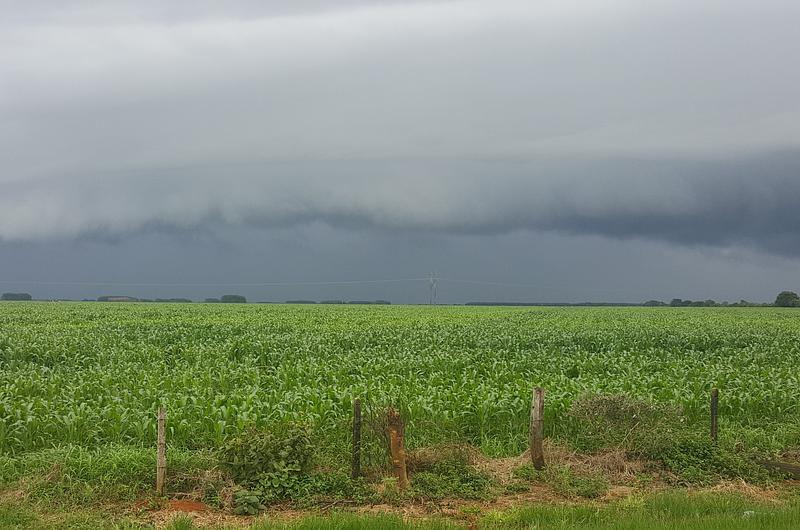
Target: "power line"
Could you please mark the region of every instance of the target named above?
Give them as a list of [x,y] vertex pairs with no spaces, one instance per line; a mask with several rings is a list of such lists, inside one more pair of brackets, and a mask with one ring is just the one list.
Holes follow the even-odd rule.
[[468,280],[443,277],[438,280],[445,282],[469,284],[482,285],[506,286],[513,287],[540,288],[562,288],[557,286],[550,286],[539,284],[532,284],[509,282],[486,281],[478,280]]
[[390,283],[420,281],[426,281],[430,278],[421,277],[417,278],[383,279],[365,280],[323,281],[294,281],[272,282],[240,283],[171,283],[96,281],[51,281],[29,280],[0,280],[0,284],[58,285],[116,286],[139,287],[250,287],[273,286],[303,286],[369,284]]
[[[438,278],[439,282],[459,283],[464,284],[522,288],[529,289],[554,290],[562,290],[566,288],[562,285],[532,284],[524,283],[475,280],[458,279],[443,277]],[[581,287],[582,291],[594,293],[616,293],[619,289],[598,287]]]
[[[0,280],[0,284],[69,286],[148,287],[214,287],[218,288],[255,287],[329,286],[363,285],[414,282],[425,282],[429,289],[429,304],[435,305],[438,298],[439,282],[475,285],[479,285],[544,290],[563,290],[563,286],[539,284],[462,279],[443,277],[432,271],[427,277],[392,278],[354,280],[308,281],[303,280],[293,281],[222,283],[186,282],[129,282],[107,281],[52,281],[24,279],[14,280]],[[590,287],[583,290],[588,292],[599,293],[610,293],[616,291],[612,289]]]

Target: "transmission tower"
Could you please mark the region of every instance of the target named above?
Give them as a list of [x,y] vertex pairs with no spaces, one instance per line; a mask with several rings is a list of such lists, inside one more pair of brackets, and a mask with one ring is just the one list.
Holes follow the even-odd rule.
[[431,272],[429,278],[429,305],[435,305],[437,300],[437,290],[438,278],[435,272]]

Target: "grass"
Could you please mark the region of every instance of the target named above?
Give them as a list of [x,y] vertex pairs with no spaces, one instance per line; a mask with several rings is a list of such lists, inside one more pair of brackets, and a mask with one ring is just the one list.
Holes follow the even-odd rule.
[[[472,527],[484,530],[676,530],[786,530],[800,528],[800,503],[770,504],[727,493],[700,493],[672,492],[649,497],[633,497],[610,504],[552,505],[535,505],[481,515],[478,509],[461,512],[470,517]],[[257,519],[249,526],[249,530],[454,530],[465,527],[465,522],[435,518],[404,521],[400,516],[386,514],[369,516],[344,513],[335,513],[327,516],[310,516],[289,522],[281,522],[263,518]],[[139,530],[154,528],[145,522],[121,519],[114,520],[107,514],[80,512],[61,514],[55,517],[35,511],[30,507],[0,503],[0,528],[7,530],[80,529]],[[198,528],[188,516],[177,516],[165,530],[194,530]],[[232,530],[232,527],[215,527],[215,530]]]
[[[155,465],[155,453],[151,448],[117,445],[111,445],[93,449],[77,446],[65,446],[27,453],[14,457],[0,456],[0,485],[17,487],[24,485],[25,492],[40,502],[57,505],[86,506],[100,502],[131,501],[152,488]],[[172,449],[168,451],[172,487],[178,490],[185,490],[195,486],[196,481],[216,466],[216,461],[209,452]]]
[[474,499],[490,499],[493,482],[490,476],[486,473],[477,469],[472,465],[471,456],[467,448],[463,446],[432,447],[427,452],[419,452],[412,454],[411,463],[412,472],[411,474],[412,494],[420,499],[429,500],[439,500],[447,498]]
[[609,482],[601,473],[597,472],[586,474],[577,474],[567,465],[552,464],[542,471],[535,470],[531,464],[525,464],[515,469],[512,473],[513,481],[506,486],[506,490],[510,493],[527,491],[531,482],[537,481],[543,483],[549,484],[553,491],[567,498],[574,499],[578,498],[591,499],[602,497],[607,491],[609,487]]
[[83,511],[61,512],[53,514],[34,510],[33,508],[25,505],[5,503],[0,502],[0,528],[4,530],[142,530],[152,528],[131,519],[117,517],[101,512]]
[[800,505],[792,504],[777,506],[749,500],[737,495],[716,493],[690,494],[684,492],[663,494],[648,498],[633,498],[603,506],[587,504],[578,506],[552,505],[531,506],[488,515],[481,522],[479,528],[490,530],[539,529],[564,530],[717,530],[793,529],[800,527]]

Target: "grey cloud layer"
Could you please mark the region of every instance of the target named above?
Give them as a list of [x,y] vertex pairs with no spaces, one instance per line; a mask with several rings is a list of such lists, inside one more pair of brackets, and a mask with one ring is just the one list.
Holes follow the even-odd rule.
[[640,161],[628,159],[541,160],[532,162],[442,160],[274,162],[165,170],[161,175],[106,175],[92,179],[76,178],[7,184],[0,200],[0,237],[11,240],[90,235],[109,236],[164,228],[192,229],[212,223],[282,226],[319,221],[346,228],[472,234],[501,233],[522,229],[547,230],[625,238],[652,238],[683,244],[730,245],[742,244],[781,254],[800,254],[800,153],[789,152],[766,157],[719,162]]
[[88,4],[55,20],[35,4],[0,26],[0,234],[2,240],[67,238],[92,234],[115,236],[154,228],[193,229],[212,222],[288,225],[315,220],[354,228],[479,233],[532,229],[660,239],[685,244],[746,245],[784,254],[799,254],[800,134],[800,70],[792,66],[800,49],[796,28],[800,7],[796,2],[651,2],[608,0],[597,2],[354,2],[332,11],[313,1],[287,11],[284,4],[240,3],[228,12],[206,6],[202,17],[178,6],[162,12],[153,3],[95,10]]

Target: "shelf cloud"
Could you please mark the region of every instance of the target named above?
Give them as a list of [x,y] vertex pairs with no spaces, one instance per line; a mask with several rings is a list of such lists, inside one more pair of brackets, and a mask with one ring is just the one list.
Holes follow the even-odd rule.
[[0,28],[0,241],[44,241],[86,237],[122,238],[146,231],[191,231],[213,225],[281,227],[321,222],[340,229],[443,234],[496,234],[523,230],[663,241],[679,245],[744,246],[771,254],[800,256],[800,69],[792,67],[800,50],[795,30],[800,8],[796,1],[716,2],[604,0],[597,2],[344,2],[332,9],[326,2],[134,3],[73,3],[53,11],[35,3],[9,7]]

